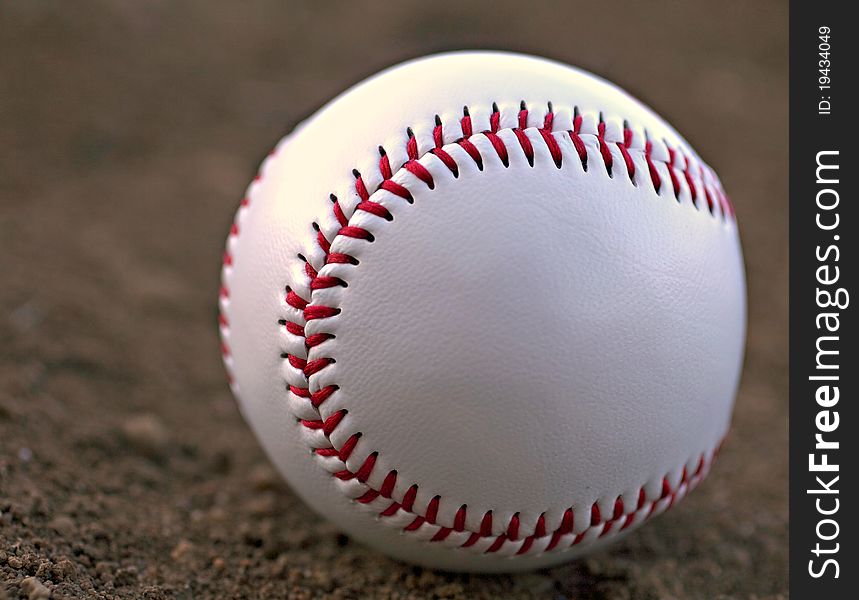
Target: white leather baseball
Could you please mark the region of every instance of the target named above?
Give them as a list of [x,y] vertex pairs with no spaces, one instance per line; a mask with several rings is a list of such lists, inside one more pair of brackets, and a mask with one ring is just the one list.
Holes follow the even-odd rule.
[[402,64],[359,84],[321,109],[279,144],[247,191],[228,241],[223,274],[221,330],[227,371],[244,415],[293,489],[316,511],[362,542],[403,560],[452,570],[511,571],[556,564],[598,547],[672,505],[703,478],[728,428],[743,355],[745,319],[744,274],[735,217],[715,174],[665,121],[623,91],[585,72],[547,60],[514,54],[477,52],[438,55]]

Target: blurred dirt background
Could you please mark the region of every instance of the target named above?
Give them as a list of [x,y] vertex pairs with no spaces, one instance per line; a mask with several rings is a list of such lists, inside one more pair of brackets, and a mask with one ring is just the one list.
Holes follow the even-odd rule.
[[[779,598],[787,595],[787,71],[787,2],[774,2],[428,2],[49,2],[24,0],[0,2],[0,551],[0,599],[52,598]],[[221,365],[215,316],[221,251],[233,212],[261,158],[294,124],[342,89],[387,65],[432,51],[477,47],[509,48],[545,55],[588,68],[629,89],[669,119],[719,172],[738,210],[747,261],[750,299],[748,355],[732,433],[709,479],[683,503],[602,555],[555,569],[516,576],[468,576],[434,572],[395,563],[345,538],[299,502],[272,471],[232,400]]]

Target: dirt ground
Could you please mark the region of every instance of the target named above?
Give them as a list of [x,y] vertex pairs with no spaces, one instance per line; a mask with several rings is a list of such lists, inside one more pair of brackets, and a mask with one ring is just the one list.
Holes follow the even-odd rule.
[[[446,2],[53,2],[15,0],[0,4],[0,532],[0,598],[254,598],[778,598],[787,596],[787,12],[787,2]],[[514,576],[471,576],[440,573],[396,563],[349,540],[306,508],[276,476],[235,406],[223,374],[215,321],[221,249],[238,200],[267,150],[301,118],[350,84],[393,62],[443,49],[500,46],[545,55],[585,67],[620,83],[665,115],[719,172],[738,212],[747,263],[750,296],[748,354],[731,437],[708,480],[683,503],[604,553],[560,568]]]

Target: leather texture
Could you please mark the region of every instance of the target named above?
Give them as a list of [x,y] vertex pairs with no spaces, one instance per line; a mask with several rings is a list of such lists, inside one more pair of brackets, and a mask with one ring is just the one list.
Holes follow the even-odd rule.
[[[278,145],[248,190],[227,247],[221,303],[225,360],[242,412],[285,478],[309,506],[359,540],[400,559],[451,570],[512,571],[551,565],[600,547],[671,505],[702,478],[728,428],[742,362],[745,327],[745,282],[736,222],[714,174],[675,131],[649,109],[609,83],[572,67],[523,55],[473,52],[438,55],[396,66],[345,92],[301,125]],[[289,293],[333,314],[314,319],[286,299]],[[295,389],[317,394],[334,389],[317,407]],[[481,132],[494,129],[507,157]],[[352,229],[345,233],[332,199]],[[469,140],[480,161],[460,142]],[[325,340],[307,347],[312,335]]]

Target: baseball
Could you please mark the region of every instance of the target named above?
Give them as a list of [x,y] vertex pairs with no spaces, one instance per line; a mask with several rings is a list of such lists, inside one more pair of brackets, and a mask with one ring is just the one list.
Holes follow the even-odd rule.
[[561,563],[614,541],[675,504],[705,478],[729,426],[742,361],[745,330],[745,282],[736,216],[715,173],[668,123],[621,89],[582,70],[539,58],[500,52],[460,52],[421,58],[381,72],[340,95],[286,136],[266,159],[243,199],[227,242],[222,276],[220,325],[226,369],[242,411],[270,457],[294,490],[311,508],[359,541],[401,560],[449,570],[515,571]]

